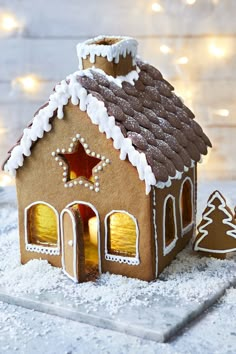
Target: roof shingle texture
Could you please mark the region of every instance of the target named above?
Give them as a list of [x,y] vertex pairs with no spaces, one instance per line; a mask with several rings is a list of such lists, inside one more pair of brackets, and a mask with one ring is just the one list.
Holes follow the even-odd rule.
[[[149,64],[137,60],[137,65],[140,69],[139,78],[133,85],[128,82],[124,81],[121,88],[114,82],[108,80],[106,76],[101,74],[95,70],[91,70],[93,78],[86,76],[78,76],[77,79],[84,88],[91,94],[99,100],[103,101],[109,116],[115,117],[115,124],[119,126],[124,137],[131,139],[132,143],[136,150],[145,154],[148,164],[150,165],[157,182],[167,182],[169,177],[175,177],[177,171],[183,172],[185,167],[190,168],[193,161],[198,162],[202,155],[207,155],[207,146],[211,147],[211,142],[205,134],[200,126],[194,119],[194,115],[183,103],[178,96],[174,94],[172,85],[166,81],[158,70]],[[20,143],[22,135],[13,147],[8,151],[10,156],[12,149]],[[29,129],[31,127],[33,120],[28,125]],[[47,106],[47,103],[39,109]],[[39,110],[34,114],[37,115]]]
[[103,101],[109,116],[114,116],[116,125],[120,127],[122,134],[126,137],[130,138],[134,147],[140,152],[144,153],[148,163],[151,167],[157,181],[166,182],[169,177],[174,177],[177,171],[184,172],[184,166],[191,167],[192,160],[196,162],[200,161],[201,155],[207,155],[207,146],[211,147],[211,143],[199,125],[194,119],[194,115],[173,92],[174,88],[164,79],[159,71],[151,65],[138,61],[137,64],[140,70],[139,77],[134,86],[127,82],[123,82],[121,87],[110,81],[104,75],[92,70],[93,78],[85,76],[78,76],[78,80],[87,91],[99,100]]

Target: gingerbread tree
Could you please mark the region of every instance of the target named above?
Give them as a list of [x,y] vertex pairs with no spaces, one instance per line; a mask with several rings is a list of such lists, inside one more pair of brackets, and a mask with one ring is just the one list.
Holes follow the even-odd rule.
[[207,203],[207,206],[202,215],[202,220],[198,227],[198,233],[194,242],[193,247],[194,250],[208,253],[208,255],[213,256],[219,258],[225,258],[226,253],[236,251],[236,221],[230,209],[226,204],[225,199],[219,191],[214,191],[210,196]]

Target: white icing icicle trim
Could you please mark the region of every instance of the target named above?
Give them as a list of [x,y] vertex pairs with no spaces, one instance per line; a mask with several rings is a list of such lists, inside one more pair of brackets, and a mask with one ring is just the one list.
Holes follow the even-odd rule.
[[[146,193],[150,193],[151,185],[156,185],[156,180],[151,168],[148,164],[144,153],[140,153],[134,148],[130,139],[124,137],[119,127],[115,125],[115,120],[113,116],[109,117],[103,102],[98,100],[86,91],[77,80],[78,76],[91,76],[92,74],[90,70],[76,72],[68,77],[55,87],[55,91],[50,97],[48,105],[39,111],[35,117],[32,125],[30,129],[25,129],[20,144],[15,147],[12,151],[9,159],[4,166],[4,170],[13,174],[17,168],[23,165],[24,155],[30,156],[32,143],[38,139],[43,137],[45,131],[50,131],[51,125],[49,120],[53,115],[56,109],[58,119],[63,119],[63,108],[68,102],[70,98],[73,105],[78,105],[82,111],[86,111],[93,124],[98,125],[100,132],[106,134],[107,139],[113,138],[113,145],[115,149],[120,150],[120,159],[125,160],[127,156],[131,164],[137,168],[140,179],[145,181],[146,185]],[[132,76],[138,78],[137,72]],[[130,76],[128,73],[127,78],[130,81]],[[126,82],[126,76],[122,79]],[[93,69],[96,70],[101,73],[101,70]],[[106,75],[108,79],[110,78]],[[121,84],[121,79],[119,79]]]
[[[82,70],[83,68],[82,59],[84,59],[88,56],[91,63],[95,63],[95,57],[98,56],[106,57],[109,62],[114,61],[118,64],[120,56],[126,57],[129,54],[131,54],[133,61],[133,65],[135,65],[135,60],[137,52],[137,48],[138,42],[134,39],[129,37],[115,36],[110,36],[102,35],[95,38],[86,41],[77,45],[77,53],[79,60],[79,69]],[[96,42],[102,41],[107,39],[111,41],[114,40],[114,44],[104,45],[106,44],[96,44]]]
[[91,70],[91,69],[102,75],[104,75],[109,82],[113,82],[120,87],[122,87],[122,84],[124,81],[129,83],[133,86],[138,79],[140,70],[138,66],[136,66],[136,69],[131,71],[126,75],[124,76],[120,76],[114,77],[105,73],[102,69],[93,67],[88,69],[82,70],[80,71],[78,75],[81,76],[86,76],[92,78],[93,78],[93,76]]
[[162,182],[160,181],[156,183],[156,187],[160,189],[162,189],[166,187],[170,187],[172,183],[172,180],[180,180],[182,177],[184,172],[188,172],[191,167],[192,169],[195,165],[196,164],[194,160],[191,160],[191,164],[190,167],[188,167],[184,166],[184,170],[185,171],[181,172],[177,170],[176,171],[176,175],[174,177],[170,177],[170,175],[168,179],[166,182]]
[[[23,166],[24,156],[30,156],[32,143],[42,138],[45,132],[49,132],[52,128],[50,120],[56,110],[58,119],[63,119],[64,116],[63,109],[70,99],[73,105],[79,105],[80,111],[86,111],[93,124],[98,125],[99,131],[106,134],[107,139],[113,138],[113,145],[115,149],[120,150],[120,159],[124,161],[127,157],[133,166],[137,168],[140,180],[144,180],[146,185],[146,194],[149,194],[152,185],[158,188],[170,187],[173,179],[181,179],[182,173],[177,171],[175,177],[169,177],[168,182],[157,182],[150,166],[147,161],[144,153],[139,153],[132,144],[131,139],[124,137],[119,127],[115,124],[115,120],[113,116],[108,116],[107,110],[103,102],[99,100],[87,92],[85,88],[81,86],[77,79],[78,76],[85,76],[93,78],[92,71],[102,74],[110,81],[112,81],[121,86],[124,81],[128,82],[134,85],[139,76],[139,69],[132,71],[125,76],[114,78],[104,73],[101,69],[94,68],[75,72],[68,77],[55,87],[55,92],[49,97],[49,101],[47,106],[39,110],[38,114],[34,117],[32,127],[24,129],[23,136],[19,144],[12,149],[11,154],[4,167],[4,171],[9,172],[14,175],[17,168]],[[192,167],[196,164],[192,161]]]

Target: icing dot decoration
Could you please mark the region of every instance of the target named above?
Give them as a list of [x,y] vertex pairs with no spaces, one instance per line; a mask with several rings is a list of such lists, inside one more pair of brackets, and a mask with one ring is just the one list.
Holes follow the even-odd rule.
[[[78,133],[72,138],[72,142],[70,143],[68,148],[56,149],[56,153],[54,150],[51,154],[58,163],[58,164],[62,169],[62,180],[65,188],[71,188],[77,186],[83,186],[88,189],[92,191],[99,192],[100,188],[98,187],[100,186],[98,173],[104,169],[110,162],[111,161],[104,156],[103,155],[101,159],[101,154],[95,152],[90,150],[89,145],[84,138]],[[80,161],[83,161],[82,155],[83,156],[91,157],[96,165],[91,171],[91,176],[84,176],[84,174],[78,175],[76,173],[72,168],[71,161],[69,161],[68,156],[71,156],[77,153]],[[76,159],[76,167],[78,164]],[[100,160],[100,162],[98,161],[96,162],[95,160]],[[82,148],[79,149],[80,145]],[[83,155],[80,154],[83,152]],[[77,155],[74,156],[77,157]]]

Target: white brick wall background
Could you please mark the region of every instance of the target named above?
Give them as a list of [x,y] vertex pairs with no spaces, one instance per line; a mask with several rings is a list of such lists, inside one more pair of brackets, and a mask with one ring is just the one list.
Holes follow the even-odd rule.
[[[7,150],[14,142],[39,106],[47,100],[55,84],[77,69],[78,64],[75,47],[78,42],[100,34],[127,35],[135,37],[139,42],[139,53],[141,57],[156,66],[174,86],[177,92],[193,110],[197,118],[211,139],[214,147],[199,169],[201,178],[236,178],[236,123],[235,119],[236,111],[236,24],[235,20],[236,8],[236,0],[162,0],[158,1],[142,0],[30,0],[0,0],[0,161],[4,159]],[[37,78],[37,84],[33,92],[26,92],[20,84],[16,85],[16,78],[33,75]],[[3,30],[3,22],[6,15],[14,16],[17,28],[10,31]],[[152,4],[157,2],[163,9],[159,12],[153,11]],[[171,51],[165,55],[159,48],[165,44]],[[187,57],[188,63],[179,65],[179,58]],[[0,185],[6,183],[6,179],[0,177]],[[213,52],[209,50],[213,46]]]

